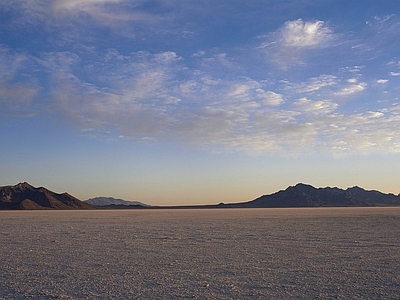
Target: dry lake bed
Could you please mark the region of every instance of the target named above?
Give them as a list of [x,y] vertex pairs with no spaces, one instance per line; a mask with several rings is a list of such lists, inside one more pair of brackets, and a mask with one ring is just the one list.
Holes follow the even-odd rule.
[[17,211],[0,211],[0,299],[246,299],[400,299],[400,208],[313,208],[309,209],[231,209],[183,210]]

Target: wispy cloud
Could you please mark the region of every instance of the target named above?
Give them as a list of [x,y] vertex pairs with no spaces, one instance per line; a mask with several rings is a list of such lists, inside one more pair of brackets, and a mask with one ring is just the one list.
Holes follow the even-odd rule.
[[35,114],[35,110],[33,107],[33,101],[40,91],[40,87],[36,83],[35,79],[26,71],[32,64],[31,58],[27,54],[17,53],[0,46],[0,108],[1,106],[0,114],[7,115],[7,114],[25,116]]
[[51,42],[56,43],[71,43],[92,41],[97,30],[102,27],[111,29],[114,35],[132,38],[136,36],[139,32],[158,31],[158,27],[152,30],[152,26],[162,21],[167,22],[160,14],[148,12],[140,7],[141,1],[113,0],[20,0],[16,1],[8,1],[0,3],[0,8],[10,12],[14,15],[7,25],[11,28],[22,27],[28,28],[33,26],[41,30],[48,32],[56,32],[58,37]]
[[81,9],[87,7],[89,7],[95,5],[99,5],[113,3],[119,3],[123,1],[121,0],[55,0],[53,3],[53,7],[56,9]]
[[336,85],[340,82],[336,76],[323,74],[317,77],[310,78],[307,82],[296,83],[284,82],[286,84],[287,88],[293,89],[296,93],[309,93],[318,91],[324,88],[331,87]]
[[357,79],[350,79],[346,82],[349,83],[343,87],[338,91],[335,92],[334,95],[339,96],[348,96],[362,91],[366,89],[367,85],[365,82],[358,82]]
[[237,101],[238,100],[242,102],[242,104],[245,102],[254,104],[252,106],[258,107],[261,104],[273,106],[277,106],[284,103],[283,96],[274,92],[264,90],[259,82],[252,80],[248,80],[240,83],[236,83],[232,85],[228,94],[226,95],[230,98]]
[[302,112],[306,113],[310,113],[316,115],[326,115],[334,111],[338,108],[338,104],[331,101],[312,101],[304,97],[295,102],[294,105],[298,107]]
[[[336,33],[333,26],[321,20],[307,21],[300,19],[282,22],[280,28],[264,36],[264,43],[257,49],[251,48],[251,43],[223,49],[206,45],[201,50],[189,47],[179,52],[165,40],[158,42],[159,32],[165,24],[158,21],[177,17],[172,13],[166,18],[159,6],[164,2],[156,2],[157,9],[145,9],[139,1],[115,0],[58,0],[21,0],[0,3],[0,7],[12,10],[18,17],[8,24],[33,25],[51,32],[54,40],[64,36],[74,47],[65,47],[55,43],[45,50],[36,50],[36,54],[27,54],[18,50],[9,51],[5,46],[0,50],[0,101],[2,114],[23,115],[36,112],[63,119],[81,130],[109,132],[128,139],[152,141],[164,140],[190,144],[210,150],[219,149],[266,153],[294,153],[317,151],[332,153],[371,152],[400,152],[400,137],[397,129],[400,125],[400,111],[391,106],[394,100],[382,101],[377,95],[365,91],[386,89],[395,83],[400,69],[398,58],[386,58],[385,71],[371,77],[364,66],[366,56],[360,55],[357,61],[343,59],[327,65],[316,63],[315,69],[307,65],[317,56],[327,58],[332,48],[344,41],[343,36]],[[145,50],[147,40],[140,45],[140,50],[135,46],[139,39],[133,35],[128,44],[110,45],[87,43],[87,47],[75,48],[75,41],[103,38],[92,30],[104,29],[110,36],[152,30],[154,35],[142,34],[143,40],[152,39],[152,51]],[[374,102],[374,108],[346,110],[343,104],[348,97]],[[395,16],[375,20],[368,28],[393,29]],[[368,44],[367,39],[349,42],[341,48],[356,55],[358,50],[350,46]],[[263,59],[258,57],[260,51],[264,53]],[[137,24],[145,25],[137,31]],[[337,56],[343,58],[344,52]]]
[[[287,103],[282,107],[284,95],[270,91],[261,83],[249,78],[240,82],[215,80],[197,72],[185,75],[192,80],[184,82],[177,81],[179,74],[171,70],[186,70],[178,66],[181,62],[178,57],[171,53],[162,53],[155,55],[146,53],[147,61],[141,70],[130,74],[126,70],[123,81],[124,88],[119,93],[105,90],[81,81],[70,74],[57,77],[58,82],[53,91],[57,112],[65,116],[79,127],[86,130],[117,130],[120,134],[129,139],[172,140],[196,145],[210,150],[222,147],[227,150],[254,152],[300,153],[304,151],[321,151],[331,153],[371,152],[375,151],[398,152],[400,137],[394,129],[400,121],[399,111],[372,111],[356,114],[344,114],[339,112],[339,105],[331,100],[311,100],[307,98],[301,98],[291,104]],[[165,71],[152,71],[151,63],[160,59],[167,63]],[[361,84],[350,80],[347,84],[351,87]],[[156,77],[149,76],[148,72],[154,72]],[[137,69],[138,65],[132,65],[128,68]],[[116,83],[110,79],[110,87]],[[131,89],[128,88],[128,82],[132,82]],[[134,61],[138,58],[130,57]]]
[[[19,107],[27,104],[31,111],[39,111],[67,121],[84,131],[116,132],[117,136],[133,140],[154,141],[165,140],[192,144],[209,150],[218,149],[256,153],[299,153],[312,151],[338,154],[342,153],[400,152],[400,135],[396,129],[400,124],[400,110],[393,108],[367,111],[359,113],[343,112],[334,98],[352,95],[365,89],[368,85],[353,77],[343,82],[333,75],[322,75],[297,83],[284,83],[279,90],[271,89],[268,83],[245,77],[220,78],[199,70],[189,68],[182,57],[171,51],[152,53],[144,51],[123,55],[113,48],[96,60],[96,64],[84,61],[79,55],[68,52],[50,52],[36,58],[2,49],[2,61],[8,64],[4,67],[0,85],[3,113],[16,114],[17,110],[24,112]],[[39,91],[32,73],[15,81],[17,74],[22,74],[21,69],[27,63],[47,75],[45,84],[49,89],[46,93],[48,101],[39,103],[35,101]],[[326,90],[323,94],[333,98],[320,99],[321,90]],[[300,96],[293,101],[294,94]]]
[[37,95],[39,91],[38,87],[34,85],[28,85],[21,83],[9,83],[0,81],[0,105],[1,107],[0,114],[4,115],[25,116],[31,116],[36,114],[36,110],[32,106],[32,101]]
[[98,24],[110,27],[116,29],[127,24],[134,24],[135,22],[146,23],[151,23],[161,19],[156,15],[151,15],[137,8],[140,1],[112,0],[57,0],[52,3],[52,9],[53,17],[61,20],[65,17],[79,19],[83,18],[82,13],[90,16],[91,20]]
[[267,56],[272,58],[272,61],[282,68],[285,69],[294,64],[302,64],[302,58],[306,52],[318,49],[322,49],[330,45],[335,38],[335,35],[332,29],[326,25],[324,21],[314,21],[306,22],[301,19],[292,21],[288,21],[279,29],[275,32],[267,36],[267,40],[259,47],[265,50]]

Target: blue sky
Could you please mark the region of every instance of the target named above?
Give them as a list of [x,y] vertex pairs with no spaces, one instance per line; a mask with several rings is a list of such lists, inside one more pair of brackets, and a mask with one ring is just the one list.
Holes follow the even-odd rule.
[[277,1],[89,0],[1,0],[0,8],[0,184],[7,185],[25,181],[60,192],[66,191],[82,200],[96,196],[111,196],[153,204],[192,204],[246,201],[300,182],[308,183],[318,187],[331,186],[347,187],[355,185],[400,194],[400,42],[400,4],[398,0],[370,1]]

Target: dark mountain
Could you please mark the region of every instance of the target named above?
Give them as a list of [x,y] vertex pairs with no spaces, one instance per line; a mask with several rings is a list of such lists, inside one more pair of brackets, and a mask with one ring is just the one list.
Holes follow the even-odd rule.
[[122,206],[136,206],[149,207],[149,205],[136,201],[129,201],[121,199],[119,199],[111,197],[96,197],[84,201],[84,202],[92,205],[98,207],[108,207],[112,208]]
[[12,186],[8,186],[0,187],[0,209],[19,209],[23,210],[44,209],[95,209],[95,204],[102,208],[113,209],[120,209],[149,208],[153,209],[174,208],[193,208],[272,208],[295,207],[356,207],[379,206],[400,206],[400,195],[388,194],[373,190],[365,190],[356,186],[345,190],[335,187],[316,188],[310,185],[300,183],[296,185],[269,195],[264,195],[254,200],[246,202],[211,205],[175,206],[149,206],[143,203],[103,197],[84,202],[66,193],[60,194],[55,193],[43,187],[36,188],[25,182]]
[[299,207],[355,207],[378,206],[400,206],[400,195],[386,194],[376,191],[368,191],[356,186],[345,190],[335,187],[316,188],[310,185],[300,183],[295,186],[291,186],[284,190],[268,195],[264,195],[254,200],[247,202],[228,204],[219,203],[218,207],[237,207],[260,208]]
[[56,209],[60,210],[67,209],[95,209],[95,207],[89,204],[83,202],[67,193],[58,194],[42,187],[36,188],[25,182],[24,183],[20,183],[14,186],[6,186],[0,187],[0,210],[11,209],[28,210],[39,209]]

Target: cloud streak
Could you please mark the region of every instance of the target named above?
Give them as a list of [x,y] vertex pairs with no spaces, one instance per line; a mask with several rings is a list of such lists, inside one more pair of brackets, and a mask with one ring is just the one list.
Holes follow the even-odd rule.
[[349,84],[345,86],[338,91],[334,93],[334,95],[339,96],[349,96],[353,94],[361,92],[366,89],[367,85],[366,83],[362,82],[357,82],[357,80],[351,80],[347,82],[349,83]]
[[25,72],[32,64],[31,59],[28,55],[20,53],[14,53],[8,49],[0,46],[0,108],[1,106],[0,114],[5,115],[28,116],[36,114],[36,111],[33,106],[33,102],[35,98],[39,93],[40,87],[36,84],[36,80]]
[[96,5],[110,4],[119,3],[123,1],[121,0],[55,0],[53,3],[53,7],[58,10],[59,9],[81,9],[86,7],[90,7]]

